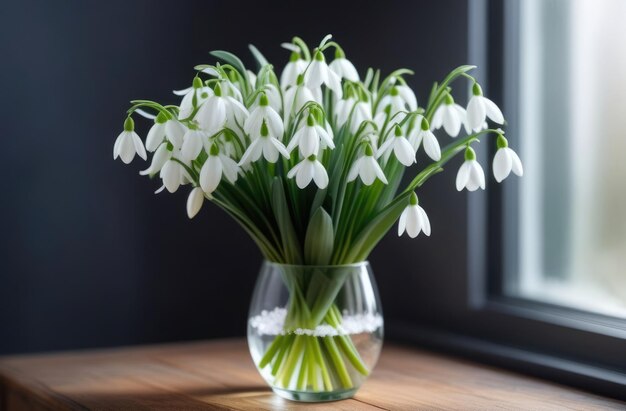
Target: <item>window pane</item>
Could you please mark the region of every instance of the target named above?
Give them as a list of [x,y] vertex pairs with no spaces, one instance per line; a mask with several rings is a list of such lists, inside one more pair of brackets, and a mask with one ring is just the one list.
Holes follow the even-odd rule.
[[518,3],[519,49],[517,119],[520,151],[526,174],[513,189],[506,188],[507,203],[515,203],[514,214],[505,215],[505,236],[508,244],[514,244],[515,263],[507,267],[507,293],[626,318],[626,23],[626,1],[568,0],[525,0]]

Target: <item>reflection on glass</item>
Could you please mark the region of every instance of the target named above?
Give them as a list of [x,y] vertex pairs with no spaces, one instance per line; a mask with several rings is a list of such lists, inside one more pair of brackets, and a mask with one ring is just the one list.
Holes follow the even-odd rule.
[[507,216],[506,234],[510,244],[516,244],[517,262],[509,271],[508,292],[530,298],[626,318],[626,22],[626,1],[568,0],[527,0],[519,2],[519,102],[518,112],[519,136],[526,175],[519,182],[518,195],[511,194],[519,206],[515,217]]

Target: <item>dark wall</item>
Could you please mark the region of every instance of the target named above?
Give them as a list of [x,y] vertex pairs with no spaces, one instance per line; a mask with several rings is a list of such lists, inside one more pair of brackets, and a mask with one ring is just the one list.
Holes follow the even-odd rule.
[[[113,141],[120,131],[129,99],[145,98],[174,103],[179,99],[169,92],[189,85],[195,64],[209,62],[208,50],[226,49],[243,56],[248,64],[247,43],[252,42],[280,67],[288,56],[278,45],[298,34],[312,45],[331,32],[359,68],[375,65],[388,72],[397,67],[415,68],[416,76],[410,81],[423,101],[432,83],[467,59],[467,4],[457,1],[315,2],[252,2],[216,1],[159,2],[151,1],[32,1],[4,0],[0,17],[0,125],[2,144],[0,211],[0,353],[51,350],[244,335],[248,304],[261,256],[240,228],[215,207],[205,207],[197,218],[189,222],[185,212],[186,192],[153,195],[159,184],[137,175],[145,166],[136,160],[130,167],[112,159]],[[392,232],[372,256],[387,318],[417,318],[436,298],[438,283],[424,284],[419,272],[438,270],[442,285],[448,272],[465,268],[465,196],[454,192],[454,169],[423,187],[421,203],[429,213],[433,229],[432,238],[398,239]],[[139,134],[145,136],[149,123],[137,121]]]

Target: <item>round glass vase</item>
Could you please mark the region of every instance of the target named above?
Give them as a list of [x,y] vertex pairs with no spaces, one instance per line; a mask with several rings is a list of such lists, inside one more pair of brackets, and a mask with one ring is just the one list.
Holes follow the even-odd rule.
[[262,266],[252,298],[247,331],[249,348],[255,364],[263,377],[276,394],[291,400],[311,402],[330,401],[352,397],[370,373],[377,361],[383,342],[383,321],[378,292],[369,263],[365,262],[355,264],[331,266],[287,265],[265,261]]

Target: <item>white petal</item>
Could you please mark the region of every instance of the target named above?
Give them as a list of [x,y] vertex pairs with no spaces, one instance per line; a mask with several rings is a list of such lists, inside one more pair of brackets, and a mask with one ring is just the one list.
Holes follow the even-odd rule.
[[473,160],[471,166],[471,174],[470,179],[475,183],[482,189],[485,189],[485,179],[484,172],[481,165],[475,160]]
[[323,189],[327,187],[329,182],[329,178],[326,170],[323,166],[319,161],[315,161],[314,166],[314,172],[313,177],[316,184],[318,188]]
[[406,222],[408,211],[408,207],[410,206],[407,206],[403,211],[399,219],[398,224],[398,236],[400,236],[404,233],[406,226]]
[[223,173],[227,180],[231,182],[231,183],[235,183],[237,179],[239,172],[239,167],[235,161],[231,158],[223,154],[218,154],[223,167]]
[[378,149],[376,154],[376,158],[379,158],[384,155],[389,151],[390,151],[394,142],[394,136],[388,136],[386,140],[383,143]]
[[244,166],[248,164],[257,160],[261,156],[262,152],[262,138],[258,138],[252,141],[252,142],[243,155],[239,163],[240,166]]
[[415,152],[413,148],[409,142],[403,137],[401,138],[395,137],[394,153],[399,162],[405,166],[408,167],[415,163]]
[[415,111],[417,108],[417,101],[414,93],[410,87],[403,85],[399,85],[401,86],[397,86],[397,91],[398,89],[399,94],[409,107],[410,111]]
[[258,139],[262,141],[261,142],[262,152],[264,157],[267,161],[271,163],[275,163],[279,158],[279,154],[277,149],[270,139],[274,137],[265,137]]
[[350,170],[347,177],[347,181],[350,182],[356,179],[360,172],[361,164],[363,160],[364,157],[360,157],[355,161]]
[[430,236],[431,232],[431,227],[429,219],[425,211],[421,206],[417,205],[421,220],[422,226],[422,230],[426,236]]
[[300,151],[303,157],[307,157],[314,154],[317,154],[319,147],[319,138],[316,131],[314,127],[305,126],[304,129],[305,129],[299,142]]
[[145,149],[141,140],[139,136],[133,131],[131,135],[133,140],[134,148],[137,153],[143,160],[147,160],[147,155]]
[[266,113],[267,123],[270,133],[271,131],[272,136],[278,138],[276,139],[282,140],[284,132],[284,126],[283,121],[279,114],[272,108],[268,106]]
[[160,145],[165,137],[165,125],[161,123],[154,123],[150,129],[146,138],[146,149],[151,152],[154,152]]
[[431,123],[431,130],[435,130],[440,128],[443,124],[443,118],[445,110],[445,104],[444,106],[443,104],[438,107],[433,116],[433,119]]
[[493,121],[498,124],[504,124],[504,118],[502,113],[498,106],[488,98],[484,97],[483,100],[486,110],[487,116]]
[[486,112],[486,108],[482,96],[472,96],[468,104],[467,109],[467,124],[470,129],[475,129],[481,126],[485,120]]
[[443,126],[447,134],[452,137],[456,137],[459,133],[461,126],[461,119],[452,105],[448,105],[445,110],[443,116]]
[[303,163],[302,167],[298,170],[296,177],[296,181],[298,188],[302,189],[309,185],[313,177],[314,173],[313,163],[306,159],[301,163]]
[[179,106],[180,110],[179,109],[178,119],[180,120],[188,118],[192,113],[194,108],[193,105],[193,98],[195,94],[195,90],[191,92],[186,94],[183,98]]
[[203,191],[209,194],[215,191],[221,180],[222,174],[222,164],[218,156],[212,156],[210,155],[205,162],[201,170],[200,175],[200,184]]
[[471,165],[470,165],[469,161],[465,161],[461,166],[457,174],[456,181],[456,189],[461,192],[466,186],[470,178],[470,169]]
[[181,90],[173,90],[172,93],[178,96],[183,96],[189,94],[193,89],[193,87],[189,87]]
[[119,134],[115,141],[113,151],[113,158],[115,161],[120,154],[120,147],[123,139],[124,133],[123,131],[121,134]]
[[301,163],[296,164],[293,168],[288,171],[287,176],[289,178],[293,178],[298,172],[303,165],[303,162],[299,162]]
[[509,148],[509,152],[512,160],[512,171],[518,176],[523,176],[523,168],[522,163],[519,157],[516,152]]
[[272,137],[270,140],[279,153],[288,159],[290,158],[290,154],[286,149],[284,145],[277,139]]
[[139,175],[152,175],[158,173],[162,168],[167,160],[170,160],[172,152],[167,149],[167,143],[162,143],[159,147],[154,153],[150,167],[146,170],[140,171]]
[[126,131],[122,137],[119,146],[119,155],[121,159],[125,164],[129,164],[133,159],[136,153],[132,135],[131,132]]
[[203,132],[196,130],[189,130],[185,135],[181,150],[181,154],[184,160],[190,161],[196,159],[200,153],[202,149],[203,145]]
[[441,151],[440,146],[437,139],[434,135],[429,129],[424,132],[424,137],[423,142],[424,150],[431,159],[438,162],[441,158]]
[[512,159],[509,152],[507,152],[506,148],[500,148],[496,153],[493,160],[492,167],[494,176],[497,182],[500,182],[506,178],[510,174],[512,167]]
[[406,228],[407,234],[412,238],[418,237],[417,236],[421,230],[421,219],[416,206],[409,206],[407,210]]
[[181,178],[181,165],[172,160],[168,160],[162,168],[160,172],[160,176],[166,189],[171,193],[174,193],[178,188],[180,184]]
[[[325,129],[318,125],[317,126],[316,124],[315,129],[324,147],[328,147],[332,149],[336,148],[335,147],[333,140],[331,136],[326,129]],[[332,128],[330,131],[332,132]]]
[[177,150],[181,148],[183,142],[183,138],[186,131],[186,127],[181,123],[176,120],[168,120],[165,124],[165,133],[167,138]]
[[195,187],[190,193],[187,202],[187,214],[190,219],[194,217],[200,210],[203,204],[204,200],[204,193],[200,187]]
[[338,99],[342,98],[343,94],[342,86],[340,77],[334,72],[330,70],[328,72],[328,79],[326,83],[329,89],[331,89],[335,94]]

